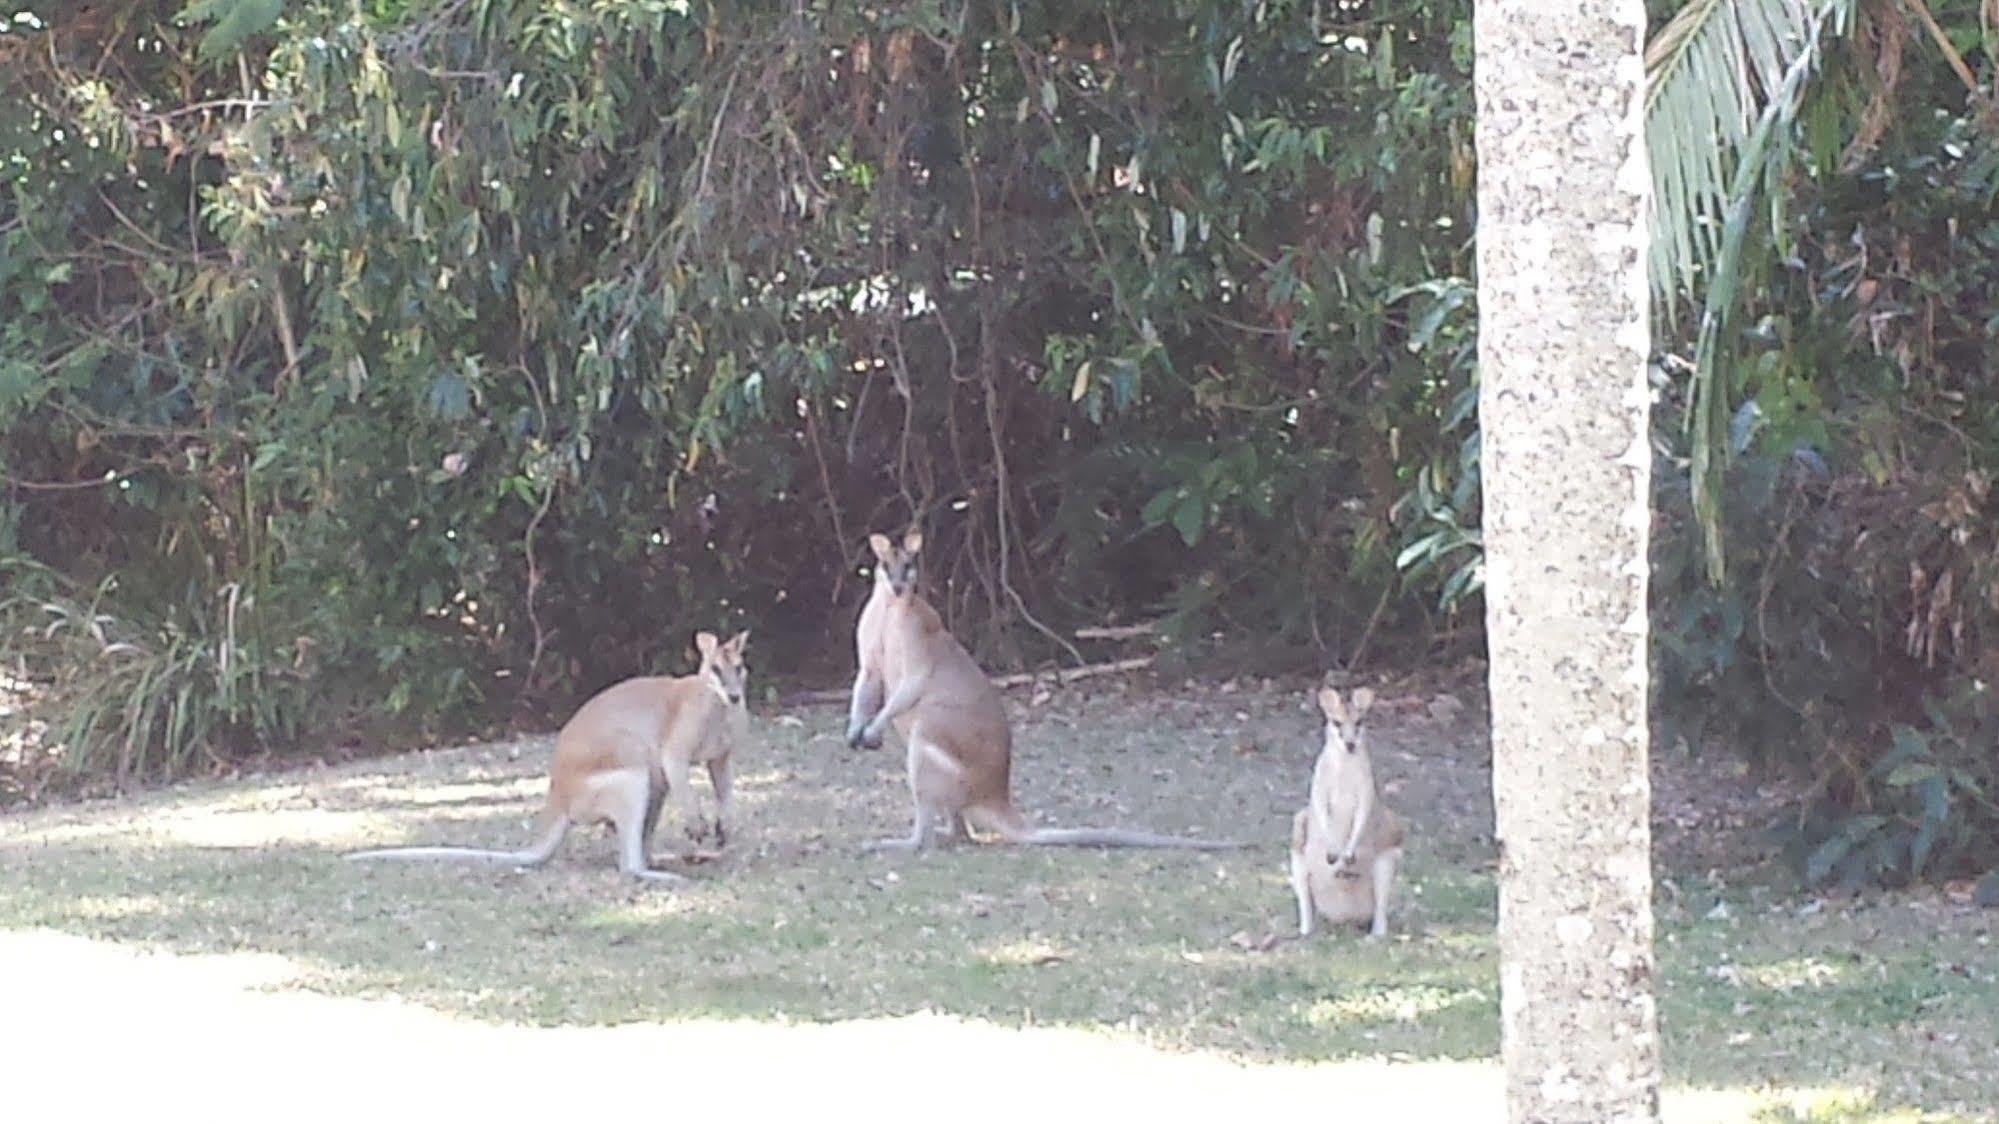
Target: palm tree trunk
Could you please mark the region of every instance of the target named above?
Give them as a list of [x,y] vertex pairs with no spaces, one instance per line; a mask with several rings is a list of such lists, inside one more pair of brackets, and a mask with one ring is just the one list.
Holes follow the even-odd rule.
[[1659,1052],[1653,994],[1647,700],[1648,407],[1647,164],[1643,135],[1643,0],[1481,0],[1476,8],[1481,426],[1495,802],[1501,849],[1499,930],[1502,972],[1502,1034],[1510,1120],[1517,1122],[1650,1122],[1658,1120]]

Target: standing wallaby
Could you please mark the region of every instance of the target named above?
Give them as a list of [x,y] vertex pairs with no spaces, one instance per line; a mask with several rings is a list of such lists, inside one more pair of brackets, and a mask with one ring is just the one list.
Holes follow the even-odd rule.
[[552,857],[572,825],[609,821],[617,831],[620,871],[639,879],[662,882],[685,881],[679,875],[649,868],[651,839],[663,802],[673,794],[693,840],[706,838],[690,776],[694,764],[706,765],[716,800],[714,835],[718,846],[724,845],[732,794],[732,753],[747,737],[745,631],[724,644],[705,630],[695,637],[702,664],[694,676],[633,678],[607,688],[586,702],[557,734],[546,801],[538,819],[540,833],[534,845],[516,852],[446,846],[397,848],[350,853],[348,859],[454,859],[538,867]]
[[1326,719],[1323,747],[1314,767],[1308,805],[1293,818],[1289,873],[1298,904],[1300,937],[1310,936],[1320,915],[1333,924],[1369,922],[1371,936],[1386,935],[1389,897],[1399,866],[1405,831],[1399,818],[1379,800],[1364,726],[1374,693],[1364,687],[1353,692],[1351,705],[1332,687],[1324,687],[1316,696]]
[[874,587],[856,628],[858,664],[847,735],[851,746],[879,746],[886,727],[893,722],[906,743],[908,779],[914,804],[914,822],[910,836],[870,844],[869,849],[922,849],[931,846],[940,827],[948,838],[969,833],[968,828],[991,832],[1014,844],[1217,849],[1240,845],[1114,829],[1029,827],[1010,799],[1011,732],[997,689],[943,624],[935,609],[917,592],[917,557],[923,544],[920,530],[910,529],[899,548],[884,535],[871,535],[870,543],[877,560]]

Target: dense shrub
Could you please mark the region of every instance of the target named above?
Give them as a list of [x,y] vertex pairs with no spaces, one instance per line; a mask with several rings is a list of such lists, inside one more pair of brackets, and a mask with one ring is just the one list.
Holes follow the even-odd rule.
[[[1855,59],[1872,80],[1851,85],[1867,96],[1824,104],[1804,139],[1812,149],[1774,231],[1783,250],[1759,286],[1755,325],[1738,344],[1734,440],[1739,452],[1727,500],[1733,571],[1724,586],[1709,587],[1692,564],[1684,478],[1670,480],[1660,506],[1669,526],[1654,574],[1663,718],[1672,734],[1733,747],[1802,779],[1809,795],[1777,825],[1776,836],[1809,881],[1860,884],[1962,874],[1999,863],[1999,568],[1999,402],[1992,390],[1999,359],[1999,155],[1992,122],[1969,113],[1956,76],[1937,55],[1918,55],[1883,11],[1873,11]],[[1974,30],[1968,9],[1943,9],[1963,32]]]
[[69,764],[139,776],[345,734],[406,737],[493,721],[653,666],[678,666],[693,627],[752,625],[766,671],[838,666],[866,531],[926,520],[931,572],[955,628],[996,663],[1063,655],[1072,625],[1169,612],[1180,635],[1258,628],[1263,660],[1296,663],[1420,648],[1432,598],[1396,599],[1394,505],[1423,467],[1455,456],[1464,433],[1441,434],[1468,382],[1469,40],[1463,5],[1293,3],[778,5],[668,0],[200,3],[124,2],[42,7],[0,30],[0,79],[18,109],[0,123],[0,553],[41,566],[9,591],[6,647],[53,712],[102,714],[55,737]]

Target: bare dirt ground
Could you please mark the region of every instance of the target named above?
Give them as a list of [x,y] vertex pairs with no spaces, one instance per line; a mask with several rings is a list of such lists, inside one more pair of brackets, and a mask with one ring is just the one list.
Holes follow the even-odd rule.
[[[342,863],[341,850],[414,841],[518,847],[543,788],[546,738],[444,750],[50,808],[0,819],[0,987],[23,1072],[100,1067],[113,1048],[129,1076],[103,1095],[189,1085],[204,1058],[231,1075],[219,1112],[244,1115],[280,1096],[311,1111],[409,1110],[455,1089],[462,1109],[604,1111],[714,1107],[732,1112],[895,1102],[905,1084],[926,1109],[958,1103],[974,1118],[1098,1106],[1122,1112],[1254,1111],[1314,1098],[1418,1121],[1499,1119],[1489,762],[1474,692],[1414,685],[1390,692],[1380,707],[1374,754],[1387,798],[1413,825],[1393,938],[1373,943],[1343,934],[1297,943],[1283,857],[1289,817],[1302,801],[1319,734],[1304,682],[1219,688],[1124,684],[1008,695],[1017,724],[1016,799],[1041,824],[1131,826],[1253,841],[1248,850],[1209,854],[960,847],[924,856],[861,855],[858,844],[908,829],[899,754],[847,750],[836,705],[760,712],[760,744],[739,763],[739,816],[723,859],[686,866],[688,888],[640,889],[614,874],[608,833],[579,832],[548,869]],[[1660,963],[1671,1120],[1990,1120],[1999,1079],[1999,972],[1994,917],[1929,891],[1840,904],[1800,895],[1756,854],[1752,835],[1773,801],[1721,764],[1664,754],[1656,764]],[[565,1080],[580,1072],[632,1075],[634,1086],[572,1102]],[[670,810],[660,846],[680,841]]]

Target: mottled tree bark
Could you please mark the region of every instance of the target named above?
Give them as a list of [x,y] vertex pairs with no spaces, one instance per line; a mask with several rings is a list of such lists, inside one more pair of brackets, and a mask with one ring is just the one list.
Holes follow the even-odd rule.
[[1499,840],[1503,1047],[1511,1121],[1599,1124],[1658,1120],[1659,1054],[1653,992],[1647,709],[1648,333],[1645,257],[1648,173],[1643,136],[1643,0],[1481,0],[1476,7],[1480,397],[1494,782]]

